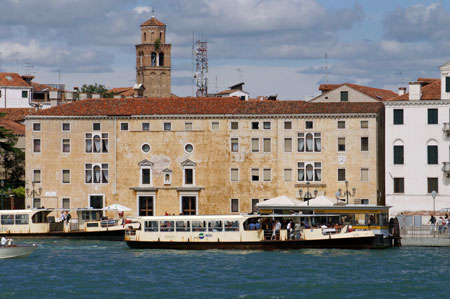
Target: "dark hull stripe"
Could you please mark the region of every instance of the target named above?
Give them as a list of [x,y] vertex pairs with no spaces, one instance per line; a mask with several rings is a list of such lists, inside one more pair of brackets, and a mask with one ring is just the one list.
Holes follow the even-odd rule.
[[70,238],[100,239],[103,240],[124,241],[124,230],[115,230],[113,231],[108,231],[86,232],[82,231],[76,232],[77,231],[67,232],[59,232],[37,233],[15,233],[7,234],[3,232],[0,232],[0,236],[10,237],[27,238],[55,237]]

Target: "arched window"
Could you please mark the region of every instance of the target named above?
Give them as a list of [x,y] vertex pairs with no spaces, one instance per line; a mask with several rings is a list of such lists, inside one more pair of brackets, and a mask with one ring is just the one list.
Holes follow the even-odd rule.
[[156,58],[157,54],[154,52],[152,52],[151,55],[151,66],[156,66]]
[[99,135],[95,135],[94,138],[94,152],[98,153],[101,152],[101,139]]
[[306,167],[306,180],[309,181],[313,181],[313,166],[310,164],[309,163]]
[[313,150],[313,135],[310,133],[309,132],[306,136],[306,151],[308,152],[312,152]]
[[159,66],[164,66],[164,53],[159,53]]
[[143,57],[144,55],[142,51],[140,52],[139,53],[139,64],[141,68],[143,65]]
[[144,31],[143,40],[146,41],[146,33]]
[[101,170],[99,166],[97,164],[96,167],[95,165],[93,169],[94,171],[94,183],[100,183],[101,178],[100,175]]

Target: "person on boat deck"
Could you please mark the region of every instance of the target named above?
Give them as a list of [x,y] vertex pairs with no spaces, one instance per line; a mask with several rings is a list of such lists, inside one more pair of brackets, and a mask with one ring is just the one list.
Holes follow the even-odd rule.
[[278,220],[277,219],[275,226],[274,231],[273,229],[272,240],[278,240],[280,235],[281,226],[281,222]]
[[292,220],[290,220],[287,225],[286,230],[287,228],[287,234],[289,240],[291,238],[292,230],[292,224],[293,226]]
[[250,224],[249,222],[249,230],[255,230],[255,223],[251,222]]
[[3,236],[2,235],[1,242],[1,246],[6,246],[7,244],[7,239]]
[[261,229],[260,220],[259,218],[257,222],[255,225],[255,229],[257,230]]
[[66,218],[65,213],[63,210],[60,215],[59,221],[62,222],[64,222]]
[[68,212],[67,210],[67,213],[65,217],[66,217],[66,220],[68,224],[69,222],[72,217],[69,210]]

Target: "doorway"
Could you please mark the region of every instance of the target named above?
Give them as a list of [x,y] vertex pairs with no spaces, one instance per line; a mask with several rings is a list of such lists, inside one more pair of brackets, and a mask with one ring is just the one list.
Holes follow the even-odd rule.
[[181,199],[182,211],[180,212],[184,215],[195,215],[197,214],[196,197],[197,196],[182,196]]

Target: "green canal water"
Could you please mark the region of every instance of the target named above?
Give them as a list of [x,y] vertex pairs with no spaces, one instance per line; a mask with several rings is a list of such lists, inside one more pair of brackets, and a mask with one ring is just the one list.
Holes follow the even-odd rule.
[[131,298],[144,297],[167,298],[294,298],[302,297],[315,298],[367,297],[371,298],[392,296],[414,298],[433,297],[448,298],[450,293],[449,287],[450,273],[450,248],[420,248],[406,247],[383,250],[306,250],[266,252],[260,251],[221,251],[217,250],[201,251],[141,250],[130,249],[122,242],[56,239],[18,240],[21,243],[37,243],[41,245],[29,258],[0,260],[0,297],[35,298]]

